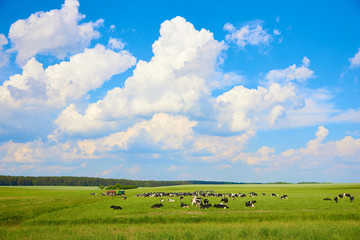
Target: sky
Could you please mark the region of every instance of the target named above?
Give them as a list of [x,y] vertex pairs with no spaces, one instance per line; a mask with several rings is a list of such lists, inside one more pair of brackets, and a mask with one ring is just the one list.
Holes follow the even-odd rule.
[[144,180],[200,180],[246,182],[360,182],[360,2],[356,0],[340,1],[210,1],[152,1],[36,0],[32,1],[0,0],[0,175],[33,176],[79,176]]

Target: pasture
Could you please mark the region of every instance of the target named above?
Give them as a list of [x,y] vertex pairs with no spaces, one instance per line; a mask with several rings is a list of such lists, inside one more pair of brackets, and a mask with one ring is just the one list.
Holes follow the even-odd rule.
[[[106,190],[100,190],[96,187],[0,187],[0,239],[223,239],[355,239],[359,239],[360,233],[360,184],[266,184],[256,185],[192,185],[134,189],[126,191],[127,200],[123,200],[120,196],[100,196]],[[136,194],[152,192],[193,192],[199,190],[212,190],[218,193],[246,193],[246,198],[229,198],[228,209],[220,209],[211,207],[207,209],[201,209],[191,206],[191,196],[185,196],[183,201],[190,208],[181,208],[179,197],[162,197],[164,207],[157,209],[150,208],[153,204],[160,203],[160,197],[135,197]],[[349,193],[355,197],[354,202],[350,202],[350,198],[340,198],[338,203],[334,202],[333,197],[341,193]],[[213,204],[220,203],[221,197],[205,197]],[[245,201],[256,200],[255,207],[245,207]],[[121,210],[112,210],[111,205],[121,206]],[[250,198],[248,192],[256,192],[258,196]],[[287,200],[279,199],[282,194],[289,195]],[[278,197],[270,197],[271,193],[277,193]],[[168,203],[168,198],[176,200]],[[325,201],[324,198],[331,198],[331,201]]]

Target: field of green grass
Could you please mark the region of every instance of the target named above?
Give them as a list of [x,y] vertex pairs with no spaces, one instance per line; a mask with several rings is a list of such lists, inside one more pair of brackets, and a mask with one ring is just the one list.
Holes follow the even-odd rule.
[[[106,191],[93,187],[0,187],[0,239],[207,239],[343,239],[360,239],[360,184],[262,184],[260,185],[193,185],[135,189],[126,191],[127,199],[123,200],[118,196],[101,196],[100,193]],[[213,190],[218,193],[243,193],[247,194],[246,198],[229,199],[229,209],[199,209],[191,205],[191,197],[185,197],[184,202],[191,208],[180,208],[180,201],[178,197],[173,197],[175,203],[163,201],[164,207],[160,209],[151,209],[152,204],[160,203],[160,198],[149,198],[135,197],[135,194],[147,192],[192,192],[199,190]],[[339,204],[333,201],[324,201],[323,198],[331,198],[343,192],[356,196],[352,204],[349,198],[339,199]],[[245,202],[251,200],[257,201],[254,208],[245,207]],[[220,198],[214,197],[207,197],[212,204],[220,202]],[[110,205],[120,205],[123,210],[112,210]],[[259,196],[252,198],[248,197],[249,192],[256,192]],[[279,200],[282,194],[289,195],[288,200]],[[271,197],[270,193],[277,193],[279,197]],[[96,196],[90,195],[94,191]],[[266,195],[262,196],[263,191]]]

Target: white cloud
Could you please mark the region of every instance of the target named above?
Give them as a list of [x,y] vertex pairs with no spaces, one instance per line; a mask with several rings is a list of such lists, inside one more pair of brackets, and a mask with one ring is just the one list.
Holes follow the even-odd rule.
[[96,150],[101,152],[119,149],[125,150],[129,149],[130,145],[135,142],[139,144],[155,147],[164,150],[176,150],[183,149],[186,143],[193,140],[193,134],[192,129],[197,123],[189,120],[185,117],[181,116],[174,116],[164,113],[154,114],[152,119],[147,121],[145,120],[136,124],[125,131],[114,133],[106,137],[94,140],[96,146]]
[[178,171],[182,171],[186,169],[187,167],[185,166],[171,165],[169,168],[165,169],[165,171],[170,172]]
[[195,158],[200,159],[203,161],[211,162],[222,161],[233,161],[235,156],[239,154],[243,149],[248,140],[257,134],[255,129],[250,129],[243,134],[236,136],[223,137],[221,136],[197,135],[195,140],[194,140],[192,148],[189,149],[191,155]]
[[229,32],[225,37],[228,42],[234,42],[239,48],[243,48],[248,44],[253,46],[258,45],[268,45],[268,44],[272,38],[270,34],[268,34],[266,30],[265,31],[261,25],[252,26],[248,25],[247,25],[243,27],[239,30],[234,27],[231,23],[226,23],[224,26],[224,30],[228,32]]
[[274,29],[273,32],[274,35],[277,36],[281,34],[280,30],[276,29]]
[[1,147],[0,151],[2,152],[6,152],[6,155],[0,161],[0,162],[13,163],[31,163],[42,162],[42,160],[38,159],[37,151],[34,148],[34,146],[37,147],[42,144],[41,143],[37,141],[32,143],[15,143],[11,141]]
[[68,100],[75,100],[80,98],[90,91],[100,87],[103,83],[114,75],[125,71],[130,67],[134,65],[136,61],[127,51],[115,52],[106,48],[98,44],[95,48],[87,49],[82,53],[77,54],[71,57],[69,61],[62,62],[59,64],[53,65],[44,70],[42,64],[38,62],[34,57],[30,59],[23,68],[23,73],[12,76],[0,86],[0,92],[3,93],[0,99],[0,102],[16,104],[21,107],[26,107],[35,104],[50,105],[60,107],[64,106]]
[[107,49],[99,44],[91,49],[87,49],[82,53],[72,56],[68,62],[62,62],[59,64],[48,67],[45,72],[47,79],[47,85],[49,89],[46,94],[49,96],[49,102],[62,103],[68,99],[78,99],[91,90],[98,88],[107,80],[111,78],[114,75],[125,71],[135,64],[136,60],[129,52],[125,51],[117,52]]
[[4,48],[3,46],[8,44],[8,41],[4,34],[0,34],[0,68],[6,65],[7,65],[8,61],[9,61],[10,55],[4,52]]
[[354,57],[350,58],[349,57],[350,64],[350,68],[356,68],[360,66],[360,47],[357,53],[356,53]]
[[159,112],[176,113],[186,113],[191,112],[195,114],[201,114],[200,103],[201,99],[210,96],[209,86],[213,86],[213,82],[207,82],[216,71],[215,70],[220,53],[225,47],[224,43],[214,40],[212,33],[204,29],[197,31],[191,23],[187,22],[184,18],[177,17],[169,21],[165,21],[161,26],[159,39],[153,45],[153,50],[154,56],[149,62],[141,61],[138,62],[132,76],[125,81],[124,88],[117,87],[109,91],[104,99],[90,105],[89,108],[102,112],[102,119],[118,119],[131,118],[135,116],[150,116],[155,113]]
[[261,148],[255,153],[240,153],[236,159],[244,161],[250,165],[256,164],[261,165],[271,165],[275,167],[280,167],[285,164],[288,168],[291,165],[296,164],[303,168],[312,168],[316,166],[322,166],[327,167],[340,164],[347,164],[353,162],[360,162],[360,139],[355,139],[350,136],[346,136],[342,139],[337,141],[332,141],[326,142],[324,141],[329,132],[325,127],[319,126],[316,134],[316,138],[307,142],[305,147],[297,149],[289,149],[278,154],[275,154],[275,149],[265,146]]
[[236,161],[240,160],[245,162],[249,165],[258,165],[263,163],[264,162],[268,162],[272,160],[272,158],[271,153],[272,155],[275,151],[275,149],[265,146],[262,147],[254,153],[241,153],[235,158],[235,162]]
[[295,64],[294,64],[285,69],[283,69],[271,70],[268,74],[267,72],[266,79],[271,82],[269,83],[278,82],[287,82],[295,80],[299,82],[304,82],[308,79],[314,77],[314,73],[313,71],[309,69],[310,64],[310,60],[306,57],[304,57],[302,61],[302,66],[297,68]]
[[279,118],[289,110],[299,105],[294,86],[290,85],[281,86],[276,83],[267,88],[259,87],[256,89],[249,89],[242,86],[237,86],[216,98],[216,106],[218,110],[218,119],[220,128],[230,128],[231,131],[244,131],[253,128],[268,128],[273,126]]
[[109,48],[117,50],[120,50],[124,48],[125,44],[119,39],[114,38],[110,38],[108,44]]
[[24,64],[30,58],[38,54],[51,54],[61,59],[65,57],[69,54],[73,54],[83,50],[84,48],[88,47],[92,39],[97,39],[100,35],[100,33],[94,29],[103,23],[101,19],[95,22],[78,23],[86,17],[78,12],[79,4],[78,0],[65,0],[65,2],[60,10],[52,10],[48,12],[38,12],[32,15],[28,18],[24,20],[18,20],[10,26],[9,37],[13,45],[13,49],[17,51],[18,55],[16,60],[18,64]]

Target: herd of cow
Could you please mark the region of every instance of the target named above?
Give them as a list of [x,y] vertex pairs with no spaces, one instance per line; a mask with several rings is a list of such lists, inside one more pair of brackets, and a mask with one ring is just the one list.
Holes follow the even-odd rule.
[[[230,198],[234,200],[237,198],[243,198],[247,196],[246,194],[242,193],[226,193],[228,194],[209,192],[191,192],[193,193],[188,192],[172,193],[173,192],[168,193],[164,192],[154,192],[150,193],[135,194],[135,197],[152,198],[160,198],[160,202],[164,202],[164,197],[170,197],[166,200],[169,202],[175,202],[175,200],[170,198],[179,197],[180,201],[180,207],[185,208],[189,208],[189,205],[183,202],[185,196],[192,196],[191,205],[201,209],[207,209],[211,207],[223,209],[229,208],[228,203]],[[216,197],[221,198],[220,203],[211,205],[207,197]],[[251,201],[245,201],[245,207],[255,207],[256,199]],[[158,203],[151,206],[151,208],[161,208],[165,206],[162,203]],[[251,197],[255,197],[259,195],[254,192],[250,192],[248,195]],[[114,210],[123,209],[119,206],[115,206],[113,205],[109,208],[113,208]],[[288,195],[282,195],[280,199],[288,199]],[[277,194],[271,192],[271,197],[275,197],[280,196]],[[263,193],[261,194],[264,196],[267,194]]]
[[[354,196],[350,196],[352,195],[348,193],[342,193],[337,196],[333,196],[335,197],[333,198],[336,203],[338,203],[339,199],[340,198],[344,198],[348,197],[352,203],[354,200]],[[322,200],[330,200],[330,201],[333,199],[329,198],[325,198]]]
[[[191,206],[196,206],[196,208],[207,209],[211,207],[225,209],[229,208],[228,203],[230,198],[234,200],[237,198],[243,198],[247,196],[246,194],[242,193],[226,193],[228,194],[209,192],[197,192],[189,193],[191,192],[175,193],[157,192],[148,193],[136,194],[135,197],[152,198],[160,198],[160,202],[166,201],[162,198],[169,197],[167,200],[169,202],[175,202],[174,197],[179,197],[180,203],[180,207],[185,208],[189,208],[189,205],[183,202],[185,196],[191,196]],[[354,201],[354,197],[347,193],[342,193],[332,199],[338,204],[339,198],[349,198],[352,203]],[[220,203],[211,205],[207,197],[216,197],[221,198]],[[245,207],[255,207],[256,199],[251,201],[245,201]],[[151,208],[161,208],[165,206],[161,203],[158,203],[151,206]],[[122,210],[121,206],[111,205],[111,208],[115,210]],[[248,195],[251,197],[255,197],[259,195],[254,192],[250,192]],[[281,195],[280,199],[288,199],[288,195]],[[271,192],[271,197],[278,197],[279,195]],[[333,200],[330,198],[325,198],[322,200]],[[127,196],[123,196],[123,200],[125,200]],[[261,194],[264,196],[267,194],[263,193]]]

